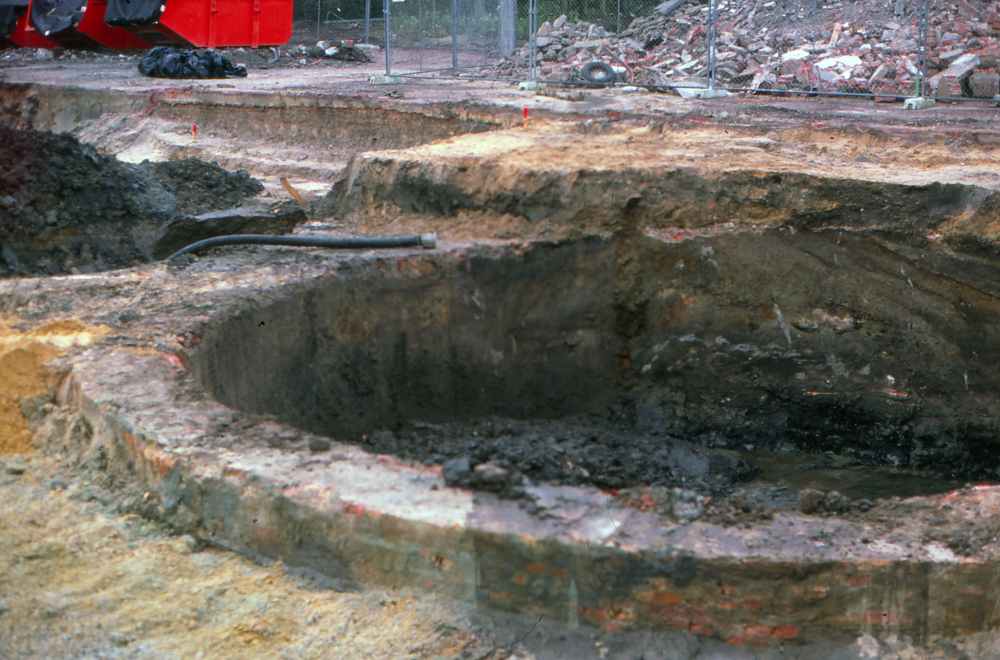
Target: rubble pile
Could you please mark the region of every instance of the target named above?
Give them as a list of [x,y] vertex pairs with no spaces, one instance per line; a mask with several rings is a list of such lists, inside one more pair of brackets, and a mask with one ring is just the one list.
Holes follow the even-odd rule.
[[373,49],[371,45],[365,44],[355,45],[353,41],[331,40],[333,41],[319,41],[315,46],[311,47],[300,45],[292,49],[292,56],[296,55],[314,58],[324,58],[365,63],[373,62],[372,58],[366,53],[366,49]]
[[[789,0],[748,3],[725,0],[718,4],[715,75],[718,86],[759,90],[809,90],[844,93],[868,93],[878,96],[914,95],[920,91],[918,17],[913,3],[827,3],[814,15],[812,2]],[[707,81],[709,75],[709,8],[707,4],[685,4],[684,0],[673,0],[660,5],[652,15],[635,19],[620,35],[606,34],[602,27],[588,23],[569,23],[565,16],[541,26],[535,39],[540,78],[551,81],[578,81],[581,66],[598,59],[614,67],[621,83],[667,87],[692,78]],[[960,0],[935,4],[929,11],[925,96],[993,98],[1000,90],[1000,75],[997,70],[1000,53],[1000,3]],[[515,75],[528,65],[528,45],[500,65],[501,70]]]

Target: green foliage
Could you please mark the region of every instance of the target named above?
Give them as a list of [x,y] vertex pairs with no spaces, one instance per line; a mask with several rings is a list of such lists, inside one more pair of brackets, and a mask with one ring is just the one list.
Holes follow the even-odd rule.
[[[392,16],[392,32],[399,40],[400,46],[416,46],[427,45],[428,40],[435,40],[450,37],[452,28],[452,20],[450,11],[424,11],[416,15],[402,15],[402,9]],[[499,15],[481,13],[479,14],[461,14],[457,21],[457,30],[460,37],[470,37],[478,41],[499,40]],[[401,7],[400,3],[395,7]]]
[[[317,17],[317,5],[319,9],[320,19],[324,21],[343,20],[357,21],[364,20],[366,8],[366,0],[293,0],[293,19],[297,21],[305,20],[310,21],[315,21]],[[371,19],[379,19],[383,18],[383,0],[371,0]]]
[[[619,22],[619,0],[537,0],[539,26],[546,21],[552,22],[562,15],[566,15],[570,22],[584,21],[600,25],[611,31],[617,31]],[[662,0],[620,0],[620,24],[623,31],[636,17],[649,15]],[[518,0],[518,35],[527,35],[528,15],[529,4],[527,0]]]

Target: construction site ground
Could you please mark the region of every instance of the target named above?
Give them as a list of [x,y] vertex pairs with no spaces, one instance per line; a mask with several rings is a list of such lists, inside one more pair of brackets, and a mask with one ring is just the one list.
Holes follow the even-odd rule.
[[[869,99],[753,95],[701,101],[641,90],[549,86],[540,92],[518,90],[517,83],[423,78],[396,85],[370,85],[381,66],[292,60],[284,67],[254,68],[247,79],[208,81],[156,80],[140,76],[133,57],[44,60],[26,53],[0,64],[0,121],[5,127],[65,131],[128,163],[195,158],[246,171],[263,182],[266,203],[288,203],[283,176],[314,205],[340,214],[314,219],[309,228],[361,234],[405,234],[436,231],[445,250],[611,235],[619,228],[600,219],[562,222],[499,211],[485,203],[442,214],[398,203],[359,205],[344,197],[321,202],[350,164],[383,157],[435,170],[442,181],[471,161],[498,163],[477,189],[523,186],[519,172],[588,169],[629,172],[668,164],[710,177],[738,170],[915,186],[952,183],[1000,192],[1000,145],[994,103],[941,104],[919,112]],[[110,320],[126,313],[110,295],[104,309],[88,309],[83,297],[64,309],[31,307],[47,284],[36,270],[20,291],[15,277],[2,284],[9,301],[23,294],[28,303],[8,306],[0,317],[0,649],[0,658],[575,658],[625,659],[882,658],[886,660],[996,658],[1000,649],[994,632],[945,639],[861,634],[852,639],[802,645],[709,639],[668,626],[625,633],[491,611],[411,586],[366,585],[359,591],[315,584],[255,555],[246,557],[142,516],[150,489],[140,480],[111,475],[89,458],[33,446],[23,402],[51,390],[54,376],[44,365],[123,331]],[[785,207],[683,202],[692,221],[674,234],[722,231],[728,222],[761,228],[782,226],[798,198],[778,180],[770,194],[787,196]],[[923,233],[932,242],[951,236],[974,236],[992,244],[1000,234],[1000,217],[958,213]],[[851,515],[858,524],[881,525],[911,517],[928,528],[966,522],[938,517],[927,502],[902,511],[891,501]],[[994,522],[965,534],[963,551],[991,559],[998,551]],[[748,527],[770,518],[730,502],[714,515],[724,525]],[[609,176],[589,204],[616,210],[627,204]],[[67,269],[66,301],[74,297],[72,277],[100,277],[83,257]],[[368,115],[375,129],[349,129],[337,143],[338,111],[356,123]],[[554,215],[575,203],[567,191],[546,201]],[[963,485],[943,479],[926,494]],[[853,209],[852,189],[846,188],[838,203]],[[920,230],[903,217],[893,229]],[[392,193],[394,181],[373,181]],[[138,265],[143,277],[159,266]]]

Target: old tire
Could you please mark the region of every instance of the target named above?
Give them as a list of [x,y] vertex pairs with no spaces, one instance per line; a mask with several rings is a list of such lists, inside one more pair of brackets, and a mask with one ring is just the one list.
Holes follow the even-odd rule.
[[582,77],[589,83],[599,85],[613,85],[617,79],[617,75],[613,68],[608,64],[602,61],[592,61],[582,67],[581,72]]

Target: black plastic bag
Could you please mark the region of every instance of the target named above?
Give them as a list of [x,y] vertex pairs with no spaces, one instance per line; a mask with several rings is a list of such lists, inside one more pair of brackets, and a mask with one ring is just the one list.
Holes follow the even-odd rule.
[[106,24],[113,27],[140,26],[149,25],[156,22],[160,18],[162,5],[166,0],[108,0],[104,19]]
[[30,22],[41,34],[48,36],[76,26],[82,20],[86,7],[86,0],[34,0],[31,4]]
[[29,0],[0,0],[0,39],[8,38],[13,33],[16,28],[17,22],[20,17],[27,13]]
[[186,51],[165,47],[158,47],[151,50],[140,63],[138,68],[142,74],[152,77],[181,79],[182,78],[213,78],[246,77],[247,73],[245,66],[236,66],[227,58],[212,50],[200,51]]

